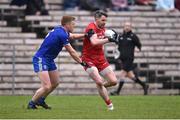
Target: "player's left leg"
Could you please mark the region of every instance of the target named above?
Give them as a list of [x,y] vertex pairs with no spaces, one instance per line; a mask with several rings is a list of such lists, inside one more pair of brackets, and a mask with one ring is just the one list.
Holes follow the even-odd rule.
[[42,71],[38,72],[38,77],[40,78],[41,82],[41,87],[36,91],[31,100],[28,104],[28,109],[38,109],[36,107],[36,103],[37,103],[40,98],[41,100],[41,97],[45,95],[51,88],[50,78],[48,72],[49,71]]
[[135,75],[133,72],[134,71],[129,71],[127,75],[128,77],[137,83],[138,83],[142,86],[144,91],[144,95],[147,95],[148,93],[148,87],[150,87],[143,82],[136,76]]
[[52,71],[49,71],[49,74],[52,88],[51,89],[49,92],[48,94],[47,92],[47,95],[45,97],[51,93],[59,84],[59,72],[56,70]]
[[46,93],[45,93],[43,97],[42,97],[38,100],[37,105],[41,106],[46,109],[51,109],[51,107],[47,104],[46,104],[45,100],[48,95],[59,85],[59,74],[57,70],[52,70],[54,71],[48,71],[50,79],[51,85],[51,86],[50,90]]
[[107,87],[115,86],[117,83],[117,79],[115,74],[110,66],[107,67],[101,71],[100,72],[100,73],[107,81],[104,82],[104,86]]
[[[104,81],[103,85],[105,89],[106,88],[108,87],[115,86],[117,83],[117,79],[115,74],[110,66],[107,67],[101,71],[100,70],[100,74],[108,81]],[[114,108],[112,103],[108,105],[108,109],[111,110],[115,109]]]
[[97,68],[93,66],[93,67],[86,69],[86,71],[93,80],[95,81],[99,94],[103,99],[107,105],[107,106],[109,110],[113,110],[113,108],[114,110],[113,105],[108,95],[107,89],[104,87],[103,80],[99,73],[98,69]]
[[110,92],[110,95],[119,95],[122,88],[124,84],[125,76],[126,78],[127,72],[125,70],[121,70],[119,74],[120,79],[119,82],[117,90],[116,90],[112,92]]

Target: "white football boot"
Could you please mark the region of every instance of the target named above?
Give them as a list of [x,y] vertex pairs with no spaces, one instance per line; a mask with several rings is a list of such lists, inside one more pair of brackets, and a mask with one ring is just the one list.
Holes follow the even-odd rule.
[[107,106],[108,110],[112,111],[113,110],[114,110],[113,104],[112,103],[108,105]]

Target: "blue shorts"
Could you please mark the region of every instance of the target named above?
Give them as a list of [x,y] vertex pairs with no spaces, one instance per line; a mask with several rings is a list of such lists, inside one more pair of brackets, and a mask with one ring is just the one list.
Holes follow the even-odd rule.
[[54,60],[50,60],[45,58],[39,57],[34,56],[33,58],[33,62],[34,72],[37,72],[35,73],[42,71],[52,71],[57,69],[57,68],[55,64]]

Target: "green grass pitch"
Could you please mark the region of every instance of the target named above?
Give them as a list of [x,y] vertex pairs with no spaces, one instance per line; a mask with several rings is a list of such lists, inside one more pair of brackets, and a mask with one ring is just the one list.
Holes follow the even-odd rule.
[[74,119],[85,119],[89,118],[94,119],[132,119],[130,118],[139,119],[163,119],[180,118],[180,96],[111,96],[113,103],[115,108],[114,111],[108,111],[104,102],[100,97],[95,95],[96,96],[49,96],[46,101],[50,104],[53,109],[51,110],[47,110],[40,108],[40,106],[38,110],[28,110],[26,109],[28,101],[30,100],[31,96],[0,96],[0,119],[10,118],[9,119],[15,118],[18,119],[45,119],[67,119],[65,118]]

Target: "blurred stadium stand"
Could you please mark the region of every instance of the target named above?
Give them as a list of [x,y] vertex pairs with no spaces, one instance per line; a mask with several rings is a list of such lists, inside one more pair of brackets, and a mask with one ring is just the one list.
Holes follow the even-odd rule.
[[[25,6],[20,7],[14,6],[9,6],[10,0],[0,0],[0,16],[1,14],[0,23],[0,95],[12,95],[10,94],[24,95],[33,94],[40,85],[40,82],[36,75],[33,71],[33,67],[31,61],[33,55],[46,34],[50,30],[56,25],[60,25],[60,20],[63,15],[74,15],[77,19],[77,26],[74,32],[83,32],[88,23],[94,19],[91,16],[91,12],[85,11],[62,11],[62,0],[45,0],[46,6],[49,12],[49,16],[25,16],[24,14]],[[142,52],[136,52],[135,64],[138,68],[138,73],[142,79],[150,85],[149,92],[150,95],[169,95],[180,94],[180,27],[180,13],[178,12],[171,13],[163,12],[154,12],[152,7],[148,6],[129,6],[134,11],[124,12],[114,12],[112,11],[108,12],[109,16],[107,26],[108,28],[112,28],[118,32],[122,32],[122,22],[125,20],[133,21],[134,31],[140,38],[143,45]],[[94,83],[88,76],[81,66],[74,61],[64,49],[56,60],[59,68],[60,76],[60,85],[52,94],[69,94],[74,95],[97,94]],[[125,86],[122,90],[122,94],[143,94],[143,91],[140,86],[127,79]],[[105,44],[105,53],[118,77],[119,70],[116,62],[113,57],[113,51],[116,45],[112,43]],[[76,40],[73,45],[81,54],[82,40]],[[110,88],[111,91],[114,88]]]

